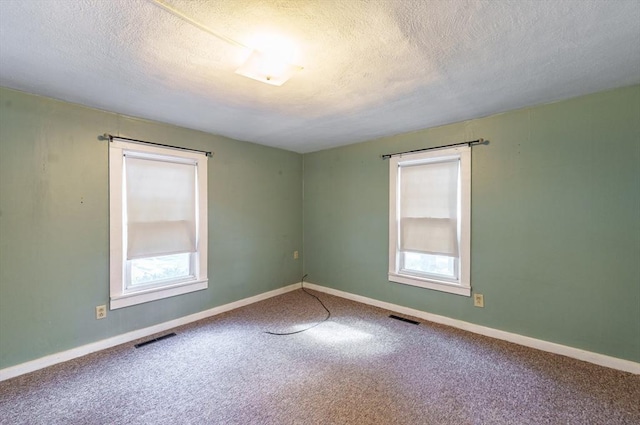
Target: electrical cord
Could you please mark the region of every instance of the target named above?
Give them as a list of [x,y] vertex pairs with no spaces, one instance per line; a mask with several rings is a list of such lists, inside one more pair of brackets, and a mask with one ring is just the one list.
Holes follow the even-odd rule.
[[301,289],[307,294],[315,298],[322,306],[327,313],[326,318],[315,324],[307,328],[300,330],[291,332],[281,333],[273,332],[269,331],[265,331],[265,333],[272,335],[280,336],[284,336],[296,334],[304,332],[313,328],[327,321],[331,317],[331,313],[322,301],[315,295],[307,291],[304,287],[304,279],[309,275],[305,274],[301,280]]

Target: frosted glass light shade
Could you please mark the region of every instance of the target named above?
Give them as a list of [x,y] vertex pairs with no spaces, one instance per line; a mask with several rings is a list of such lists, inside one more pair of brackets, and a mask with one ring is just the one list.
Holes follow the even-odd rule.
[[280,86],[292,77],[295,72],[303,68],[265,54],[257,50],[253,50],[249,57],[242,66],[235,71],[237,74],[275,86]]

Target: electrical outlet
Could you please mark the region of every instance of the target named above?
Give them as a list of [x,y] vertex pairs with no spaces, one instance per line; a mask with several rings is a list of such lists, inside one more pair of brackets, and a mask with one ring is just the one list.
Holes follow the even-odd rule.
[[293,252],[293,257],[294,259],[298,259],[299,257],[299,253],[297,250]]
[[484,299],[483,294],[474,294],[473,296],[474,306],[477,307],[483,308],[484,306]]
[[96,319],[102,319],[106,318],[107,313],[106,309],[106,305],[96,306]]

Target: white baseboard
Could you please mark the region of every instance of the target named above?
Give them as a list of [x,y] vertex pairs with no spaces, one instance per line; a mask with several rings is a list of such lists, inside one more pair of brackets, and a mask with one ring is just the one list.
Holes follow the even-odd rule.
[[210,309],[149,327],[119,335],[89,344],[54,354],[6,368],[0,370],[0,381],[2,381],[50,366],[118,345],[161,332],[183,325],[210,317],[254,303],[300,288],[302,283],[296,283],[284,287]]
[[580,349],[508,332],[495,329],[410,308],[326,287],[304,281],[304,286],[311,289],[392,311],[465,330],[471,332],[503,340],[517,344],[561,355],[622,371],[640,375],[640,363],[613,357]]
[[[305,287],[347,299],[434,322],[537,349],[569,357],[607,367],[640,375],[640,363],[634,362],[559,344],[524,336],[430,313],[334,289],[311,283],[305,282]],[[187,316],[78,347],[0,370],[0,381],[2,381],[95,352],[174,328],[186,324],[213,316],[301,288],[301,283],[295,283],[284,287]]]

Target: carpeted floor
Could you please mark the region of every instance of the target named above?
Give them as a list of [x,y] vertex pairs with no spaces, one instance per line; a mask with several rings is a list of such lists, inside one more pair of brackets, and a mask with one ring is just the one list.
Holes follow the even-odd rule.
[[332,312],[332,318],[310,330],[290,336],[275,336],[264,332],[291,332],[322,320],[327,314],[315,299],[299,290],[176,329],[176,336],[137,349],[130,343],[0,383],[0,424],[380,424],[640,424],[640,377],[427,322],[415,325],[391,319],[388,311],[315,292]]

